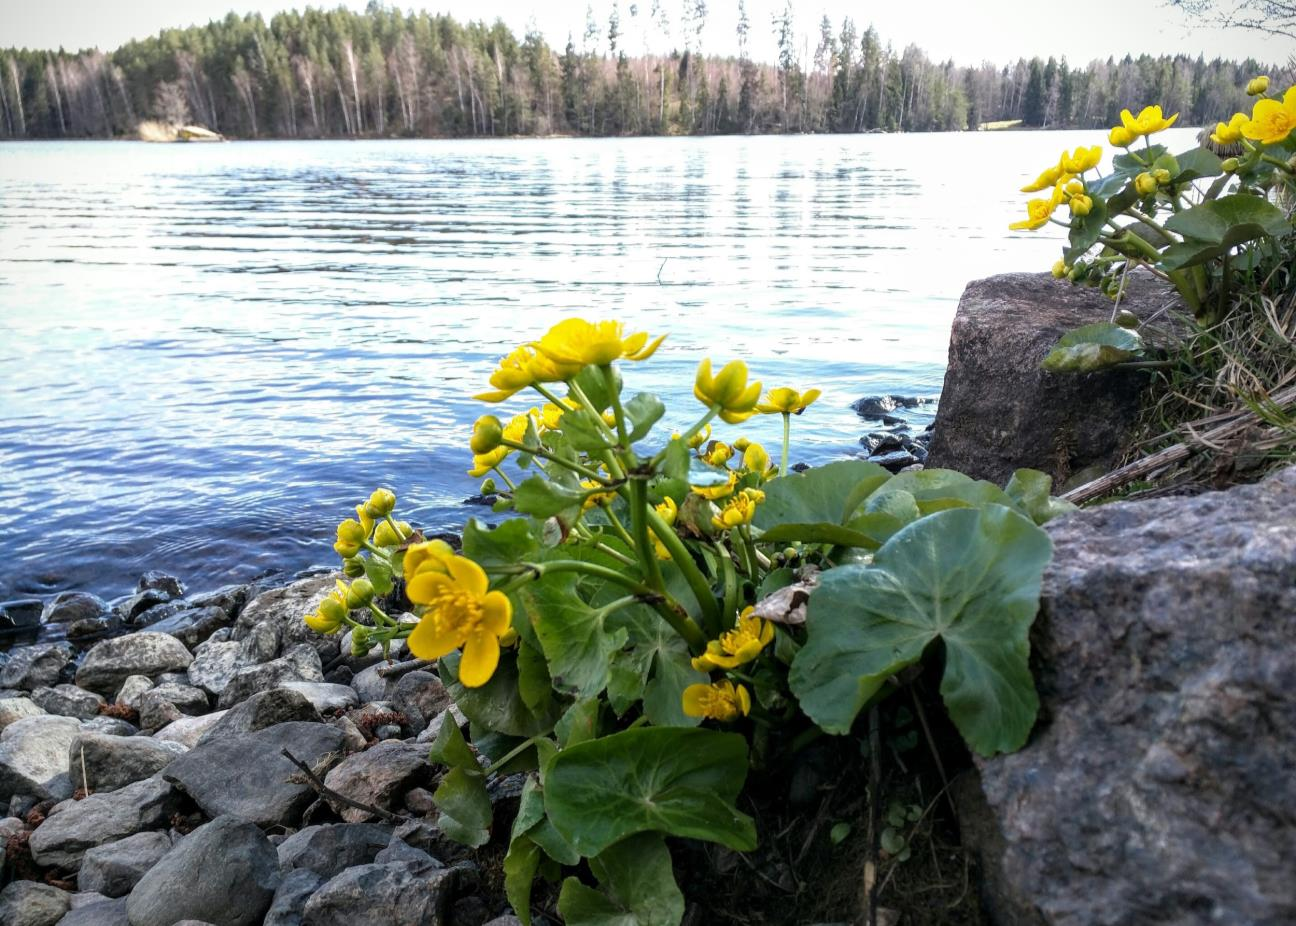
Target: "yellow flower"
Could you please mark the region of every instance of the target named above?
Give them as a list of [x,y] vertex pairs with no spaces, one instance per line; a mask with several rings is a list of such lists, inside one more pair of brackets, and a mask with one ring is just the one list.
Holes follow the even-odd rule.
[[1250,80],[1246,86],[1246,91],[1249,96],[1258,96],[1264,94],[1268,89],[1270,81],[1268,76],[1260,75]]
[[1064,173],[1079,175],[1094,168],[1100,163],[1102,156],[1102,146],[1094,146],[1089,148],[1078,147],[1070,155],[1064,150],[1061,157],[1059,166]]
[[422,572],[439,572],[443,573],[447,572],[446,562],[455,555],[453,549],[444,541],[435,539],[414,544],[407,549],[403,561],[403,575],[407,582]]
[[539,413],[539,419],[542,426],[549,430],[558,430],[561,426],[561,420],[566,411],[578,408],[579,404],[575,400],[564,397],[562,406],[546,402]]
[[1167,119],[1163,117],[1162,109],[1159,105],[1145,107],[1135,118],[1128,109],[1122,110],[1121,117],[1123,127],[1132,134],[1134,138],[1152,134],[1169,128],[1174,124],[1178,117],[1177,113]]
[[625,337],[623,323],[610,321],[592,323],[577,317],[557,323],[534,345],[539,352],[557,364],[572,365],[605,365],[623,357],[630,360],[645,360],[653,355],[664,339],[664,335],[649,343],[647,332],[641,332]]
[[[655,506],[655,511],[667,526],[674,526],[678,516],[678,507],[672,498],[666,497],[663,502]],[[657,558],[664,560],[670,559],[670,553],[659,538],[653,535],[653,541]]]
[[748,384],[748,368],[742,360],[734,360],[725,365],[718,374],[713,376],[709,357],[700,363],[695,378],[694,396],[706,406],[719,406],[721,419],[730,424],[740,423],[755,414],[755,407],[761,391],[761,385],[759,381]]
[[333,546],[334,550],[344,558],[356,556],[369,536],[368,531],[356,519],[346,519],[337,526],[336,533],[336,540]]
[[709,465],[716,467],[723,467],[733,456],[734,451],[732,447],[722,442],[717,441],[709,451],[700,454],[700,459]]
[[699,671],[709,671],[715,668],[732,669],[754,660],[773,639],[774,631],[773,625],[753,615],[754,608],[749,606],[743,610],[734,628],[722,634],[719,639],[708,642],[706,652],[692,660],[693,667]]
[[504,435],[500,420],[494,415],[485,415],[478,418],[474,424],[470,441],[470,448],[475,455],[488,453],[498,448]]
[[530,414],[520,414],[513,417],[508,424],[502,431],[502,438],[515,443],[523,443],[531,420]]
[[326,634],[331,634],[337,631],[349,612],[346,603],[347,586],[339,580],[334,590],[330,592],[328,596],[322,600],[316,611],[306,616],[304,620],[308,627],[319,633]]
[[476,399],[489,402],[500,402],[510,397],[519,391],[532,385],[535,380],[528,366],[534,355],[534,351],[525,346],[517,348],[501,359],[496,370],[492,373],[489,379],[490,385],[494,387],[494,391],[477,395]]
[[1021,188],[1021,192],[1027,193],[1040,191],[1054,187],[1060,181],[1064,180],[1063,171],[1060,165],[1051,167],[1042,172],[1033,183]]
[[355,507],[357,518],[364,532],[364,537],[367,539],[372,532],[374,526],[375,520],[368,512],[366,507],[367,503],[361,503]]
[[1284,141],[1296,127],[1296,84],[1285,92],[1282,102],[1271,99],[1261,99],[1256,102],[1249,122],[1242,126],[1242,134],[1248,139],[1268,145]]
[[486,454],[473,456],[473,467],[466,472],[474,478],[480,478],[484,476],[501,463],[510,454],[510,448],[501,446]]
[[374,490],[369,499],[365,504],[365,512],[372,518],[382,518],[390,514],[394,509],[396,502],[396,496],[391,491],[380,488]]
[[590,490],[603,490],[592,492],[584,498],[582,505],[584,510],[589,510],[596,506],[600,506],[611,502],[616,495],[616,490],[607,490],[603,484],[594,480],[583,480],[580,484],[583,489]]
[[715,485],[705,486],[691,485],[692,492],[712,501],[727,497],[734,492],[737,480],[737,473],[731,471],[726,482]]
[[751,706],[750,695],[744,686],[740,684],[736,685],[728,680],[724,680],[711,684],[696,684],[686,687],[682,696],[683,711],[687,716],[713,719],[723,722],[730,722],[748,714]]
[[733,529],[741,525],[751,524],[757,504],[764,501],[765,496],[762,490],[746,488],[732,498],[718,514],[712,518],[712,526],[721,531]]
[[771,469],[771,460],[769,454],[760,444],[752,443],[743,451],[742,465],[744,470],[765,477]]
[[1052,277],[1056,279],[1060,279],[1066,276],[1069,272],[1064,260],[1058,259],[1051,268]]
[[821,395],[821,391],[813,388],[801,393],[789,387],[780,387],[767,391],[766,402],[756,405],[757,410],[764,414],[782,413],[799,415]]
[[1077,194],[1073,194],[1069,200],[1069,206],[1070,210],[1073,215],[1082,217],[1087,215],[1091,212],[1093,204],[1091,197],[1082,193]]
[[1247,114],[1239,112],[1233,115],[1228,123],[1219,122],[1210,137],[1213,142],[1220,145],[1231,145],[1240,142],[1243,136],[1243,128],[1250,120]]
[[399,546],[412,532],[412,527],[408,522],[400,521],[396,523],[400,530],[400,536],[386,520],[378,525],[374,538],[375,545],[386,548]]
[[512,604],[502,592],[488,590],[489,582],[483,569],[470,559],[455,555],[444,560],[446,572],[428,570],[419,573],[406,586],[409,599],[424,608],[420,621],[406,641],[410,652],[420,659],[438,659],[461,647],[464,651],[459,667],[459,681],[467,688],[479,687],[489,681],[499,663],[500,639],[511,627]]
[[1146,171],[1138,174],[1135,178],[1134,183],[1136,191],[1140,196],[1145,197],[1152,195],[1157,191],[1158,183],[1151,173]]
[[1136,134],[1122,126],[1118,126],[1111,129],[1109,133],[1109,143],[1115,147],[1130,147],[1137,138]]
[[1060,186],[1054,188],[1054,194],[1048,199],[1032,199],[1027,203],[1028,218],[1009,225],[1010,230],[1036,230],[1044,226],[1049,220],[1062,198],[1062,191]]
[[339,580],[339,590],[345,590],[344,600],[348,609],[357,609],[366,607],[373,601],[375,590],[370,580],[364,577],[358,577],[351,583],[350,588],[343,586]]
[[689,448],[695,450],[705,444],[710,439],[712,431],[710,424],[706,425],[689,439],[688,444]]
[[1159,168],[1152,171],[1152,176],[1158,185],[1166,185],[1170,183],[1171,179],[1171,174],[1169,170],[1164,168]]

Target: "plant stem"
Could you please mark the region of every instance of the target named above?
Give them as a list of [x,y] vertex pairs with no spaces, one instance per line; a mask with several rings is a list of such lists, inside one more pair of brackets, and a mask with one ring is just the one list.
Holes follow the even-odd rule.
[[783,431],[782,448],[779,472],[779,476],[783,477],[787,475],[789,455],[790,439],[790,413],[785,412],[782,414],[783,422]]
[[644,479],[636,478],[629,482],[630,496],[631,530],[634,542],[634,547],[645,570],[649,586],[660,591],[664,589],[664,584],[654,545],[652,544],[648,528],[648,515],[650,510],[647,501],[647,488]]
[[720,616],[715,596],[710,583],[698,568],[690,552],[678,534],[652,509],[648,509],[646,513],[647,523],[669,553],[672,560],[681,571],[702,611],[703,622],[709,630],[719,628]]
[[492,471],[501,477],[511,491],[515,490],[516,486],[506,473],[505,473],[497,467],[492,467]]
[[531,447],[519,442],[503,439],[500,445],[525,453],[544,458],[608,487],[613,487],[615,483],[596,471],[588,468],[572,461],[566,460],[554,455],[542,447]]
[[635,543],[633,538],[624,526],[613,510],[611,506],[604,506],[603,510],[609,521],[609,525],[621,540],[631,549],[635,549]]
[[539,740],[548,735],[547,732],[543,734],[538,734],[527,739],[490,764],[482,773],[484,777],[488,777],[533,746]]
[[615,374],[611,365],[607,364],[600,367],[610,398],[611,405],[614,415],[619,445],[627,455],[628,459],[627,466],[633,466],[635,461],[633,452],[630,446],[626,429],[624,413],[616,386]]

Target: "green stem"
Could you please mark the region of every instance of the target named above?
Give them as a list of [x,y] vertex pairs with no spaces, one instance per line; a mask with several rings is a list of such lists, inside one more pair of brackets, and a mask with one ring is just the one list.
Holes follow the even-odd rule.
[[511,491],[515,490],[516,486],[512,480],[501,470],[497,467],[492,467],[492,471],[501,477]]
[[632,468],[635,462],[634,455],[631,449],[625,424],[625,417],[616,386],[615,372],[610,364],[606,364],[600,367],[613,410],[619,446],[624,450],[628,457],[627,466]]
[[648,515],[650,511],[647,501],[647,488],[644,480],[636,478],[629,482],[630,494],[631,531],[634,541],[634,547],[645,569],[649,586],[660,591],[664,589],[664,584],[654,545],[652,544],[648,529]]
[[543,447],[531,447],[524,444],[506,439],[502,439],[501,445],[521,452],[541,457],[595,481],[610,488],[616,485],[600,473],[572,461],[561,458],[551,453]]
[[368,607],[371,612],[380,625],[387,627],[393,627],[397,626],[397,622],[390,617],[376,605],[371,602]]
[[760,560],[759,554],[756,548],[748,525],[741,525],[739,530],[748,558],[751,577],[754,583],[757,583]]
[[1269,163],[1289,174],[1296,173],[1290,165],[1285,161],[1275,158],[1268,154],[1262,154],[1260,159]]
[[701,609],[704,624],[710,629],[719,628],[720,616],[715,596],[710,583],[697,566],[687,547],[673,528],[664,521],[651,507],[646,513],[647,523],[669,553],[672,560],[682,573]]
[[783,477],[787,475],[789,457],[790,437],[790,413],[785,412],[782,414],[783,422],[783,429],[782,448],[779,472],[779,476]]
[[488,777],[533,746],[539,740],[548,735],[548,730],[544,734],[538,734],[527,739],[490,764],[483,772],[483,777]]
[[[731,618],[738,611],[738,587],[736,570],[729,550],[720,541],[714,543],[720,565],[723,593],[723,614]],[[718,621],[713,630],[713,636],[718,637],[726,628]]]
[[391,527],[397,538],[403,542],[408,537],[389,513],[385,518],[386,523]]
[[[678,439],[686,444],[719,414],[721,407],[713,405],[709,407],[707,413],[685,432]],[[655,469],[664,459],[668,448],[664,448],[652,458],[651,464]]]
[[604,512],[609,521],[609,525],[621,540],[631,549],[635,549],[635,543],[633,538],[624,526],[613,510],[610,505],[603,508]]
[[378,558],[389,564],[390,564],[390,554],[385,550],[375,545],[366,539],[362,542],[362,546]]

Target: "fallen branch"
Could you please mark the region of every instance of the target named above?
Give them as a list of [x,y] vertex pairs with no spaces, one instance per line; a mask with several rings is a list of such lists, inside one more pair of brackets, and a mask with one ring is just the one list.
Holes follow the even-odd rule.
[[401,677],[409,673],[435,664],[435,660],[419,659],[414,659],[381,667],[376,671],[380,677],[388,679]]
[[306,764],[291,754],[285,747],[280,753],[298,768],[305,777],[306,781],[317,794],[332,805],[340,804],[372,814],[389,823],[399,823],[408,822],[411,818],[371,805],[356,801],[327,787],[314,771]]

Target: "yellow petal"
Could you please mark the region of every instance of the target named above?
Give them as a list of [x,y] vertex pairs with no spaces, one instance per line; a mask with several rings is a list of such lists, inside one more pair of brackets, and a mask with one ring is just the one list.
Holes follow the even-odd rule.
[[694,684],[686,687],[682,694],[682,709],[686,716],[703,718],[707,716],[706,707],[710,697],[711,688],[710,684]]
[[489,582],[482,568],[472,560],[462,556],[454,556],[447,561],[446,566],[451,576],[458,585],[474,597],[481,598],[486,594]]
[[503,634],[511,628],[512,604],[506,595],[498,590],[487,593],[482,602],[482,626],[490,632],[498,636]]
[[406,587],[406,594],[412,602],[420,604],[430,604],[445,586],[451,583],[451,579],[443,572],[428,569],[417,574],[408,581]]
[[490,680],[499,663],[500,650],[497,637],[493,634],[486,632],[478,632],[470,636],[466,641],[459,667],[459,680],[465,687],[472,688],[480,687]]
[[461,641],[454,627],[450,627],[438,634],[436,621],[430,615],[424,617],[411,633],[406,642],[410,652],[416,657],[422,659],[438,659],[455,650]]
[[737,705],[743,716],[747,716],[750,710],[751,704],[750,696],[745,686],[740,684],[736,686],[736,697]]
[[667,335],[661,335],[655,339],[642,349],[636,351],[632,354],[627,352],[629,359],[636,361],[643,361],[652,357],[665,339]]

